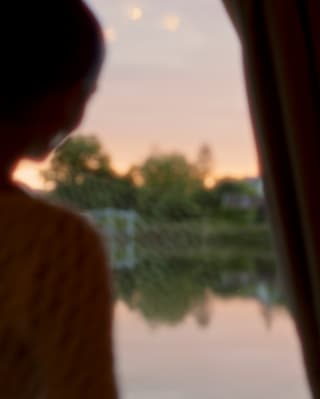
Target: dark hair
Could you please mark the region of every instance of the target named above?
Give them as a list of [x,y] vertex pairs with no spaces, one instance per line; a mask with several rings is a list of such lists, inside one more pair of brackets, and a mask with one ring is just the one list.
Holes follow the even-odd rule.
[[55,90],[62,90],[71,86],[78,81],[94,78],[100,67],[104,53],[104,45],[103,34],[97,21],[86,5],[81,0],[8,0],[1,6],[0,23],[0,118],[12,117],[26,108],[31,103],[38,101],[44,96]]

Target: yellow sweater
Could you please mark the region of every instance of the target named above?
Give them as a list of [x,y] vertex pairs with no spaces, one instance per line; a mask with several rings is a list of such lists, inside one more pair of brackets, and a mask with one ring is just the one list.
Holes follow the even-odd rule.
[[18,190],[1,191],[0,199],[0,399],[89,399],[117,398],[113,371],[111,302],[107,264],[102,243],[99,236],[91,226],[79,216],[67,210],[46,203],[39,199],[32,198]]

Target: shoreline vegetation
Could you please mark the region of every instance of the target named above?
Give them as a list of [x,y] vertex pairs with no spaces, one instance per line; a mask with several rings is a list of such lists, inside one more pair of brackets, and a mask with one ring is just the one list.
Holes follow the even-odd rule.
[[200,147],[196,162],[191,162],[179,153],[161,154],[152,154],[139,165],[133,165],[125,176],[120,176],[113,170],[110,157],[105,152],[95,136],[75,136],[58,149],[43,176],[52,189],[46,196],[50,200],[59,202],[78,210],[92,218],[102,232],[108,235],[112,254],[114,283],[114,301],[122,300],[132,309],[136,309],[151,324],[162,322],[173,324],[179,323],[191,312],[198,308],[199,324],[205,327],[207,318],[202,312],[209,294],[227,297],[235,296],[253,298],[260,302],[267,315],[278,305],[285,305],[282,283],[277,268],[268,225],[261,178],[255,178],[238,180],[230,178],[220,180],[213,186],[206,186],[207,177],[213,174],[213,162],[211,150],[206,146]]

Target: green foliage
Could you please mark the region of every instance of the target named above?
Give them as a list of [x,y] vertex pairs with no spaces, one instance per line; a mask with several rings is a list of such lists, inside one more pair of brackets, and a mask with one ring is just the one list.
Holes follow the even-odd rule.
[[[157,200],[150,204],[148,208],[144,208],[145,204],[141,207],[145,209],[145,213],[150,215],[158,219],[164,220],[181,221],[199,216],[199,209],[196,204],[192,201],[191,197],[187,195],[180,194],[175,190],[163,192],[162,195],[157,198]],[[143,197],[144,201],[146,200],[146,197]]]
[[191,164],[181,154],[173,154],[169,155],[157,155],[149,158],[137,169],[142,179],[143,183],[138,192],[138,210],[143,214],[149,217],[168,220],[181,220],[191,218],[198,215],[199,211],[197,206],[192,199],[193,192],[201,185],[201,181],[198,176],[196,168]]
[[[257,195],[253,189],[249,184],[244,181],[240,181],[230,178],[226,178],[228,179],[223,179],[219,181],[213,190],[217,199],[222,200],[225,195],[230,196],[230,195],[237,196],[243,196],[256,197]],[[223,206],[223,203],[220,202],[220,205]]]
[[143,247],[147,244],[148,250],[160,255],[167,255],[171,253],[177,253],[180,251],[184,254],[190,251],[199,252],[215,252],[219,250],[232,252],[232,250],[238,251],[258,251],[261,255],[264,251],[269,252],[273,249],[270,238],[270,231],[266,225],[249,225],[245,226],[239,225],[222,224],[212,223],[209,221],[162,222],[157,221],[153,223],[147,223],[139,228],[136,236],[136,240],[139,246]]
[[[159,323],[177,324],[190,314],[195,314],[197,309],[204,307],[208,294],[218,295],[222,297],[232,297],[230,296],[256,298],[258,285],[262,283],[267,287],[271,303],[276,304],[283,302],[283,297],[278,282],[274,258],[270,256],[238,251],[212,253],[208,256],[196,251],[192,254],[173,254],[165,256],[149,255],[140,260],[136,267],[131,270],[114,270],[115,292],[116,299],[121,299],[132,309],[136,309],[153,325]],[[261,261],[265,265],[264,269],[260,270]]]
[[174,187],[177,190],[181,192],[188,192],[198,185],[199,181],[197,176],[197,172],[194,166],[188,162],[184,156],[180,154],[170,154],[168,155],[156,155],[148,158],[140,168],[140,172],[142,176],[145,185],[155,188],[161,191],[165,189],[170,189]]
[[[197,163],[193,164],[180,154],[154,155],[150,157],[141,165],[132,169],[128,176],[119,176],[112,168],[110,158],[104,152],[96,137],[78,136],[69,140],[57,150],[44,176],[45,180],[54,186],[51,196],[55,199],[83,210],[106,208],[135,209],[139,215],[134,242],[138,262],[133,270],[114,270],[115,282],[115,297],[124,301],[132,308],[136,309],[152,324],[164,321],[173,324],[178,323],[191,313],[201,325],[206,325],[207,317],[205,303],[208,293],[228,297],[232,295],[255,297],[258,285],[263,282],[275,304],[283,299],[279,290],[274,258],[266,225],[254,223],[255,207],[242,206],[244,202],[255,204],[257,194],[248,183],[229,179],[221,181],[212,189],[204,188],[202,179],[212,170],[212,156],[206,145],[201,149]],[[124,228],[120,222],[116,225],[118,244],[115,256],[121,258],[128,238],[123,235]],[[137,176],[141,184],[137,185]]]
[[[54,188],[50,195],[53,199],[76,208],[83,210],[106,208],[134,209],[144,218],[150,220],[179,222],[190,220],[208,218],[214,221],[224,220],[230,223],[248,224],[265,221],[264,208],[260,205],[256,206],[257,194],[249,184],[231,179],[225,179],[221,181],[212,189],[206,189],[203,184],[203,179],[212,169],[212,156],[209,146],[204,146],[200,149],[198,160],[194,163],[190,163],[183,155],[175,153],[169,154],[152,155],[142,164],[133,168],[126,176],[120,176],[113,170],[110,158],[104,151],[98,139],[93,136],[76,136],[63,144],[55,153],[48,168],[43,174],[45,181],[51,184]],[[248,203],[247,207],[242,204]]]
[[50,196],[54,199],[74,207],[84,210],[110,207],[114,207],[124,209],[135,207],[136,203],[136,189],[132,179],[128,176],[123,177],[116,174],[111,166],[110,159],[104,152],[98,139],[93,136],[76,136],[65,143],[56,151],[51,161],[49,169],[43,173],[44,179],[54,185],[54,189]]
[[209,190],[202,187],[195,192],[194,196],[194,200],[201,209],[203,215],[208,216],[217,220],[223,220],[228,221],[231,223],[252,223],[260,220],[262,223],[265,219],[262,218],[258,219],[258,213],[260,209],[262,201],[251,185],[243,181],[232,179],[223,179],[217,183],[215,187]]
[[218,208],[218,199],[215,193],[214,189],[208,189],[203,186],[200,186],[193,194],[192,198],[194,202],[201,211],[201,215],[205,216],[209,216],[211,217],[215,215],[216,215]]
[[[206,312],[206,302],[209,296],[258,298],[263,306],[271,306],[285,303],[282,288],[276,268],[276,263],[270,240],[270,233],[267,226],[237,226],[208,224],[203,226],[198,222],[162,223],[155,221],[155,223],[141,225],[136,235],[136,266],[132,269],[114,270],[115,298],[123,301],[132,309],[138,310],[151,325],[161,323],[178,324],[187,316],[193,315],[196,321],[202,326],[207,325],[209,315]],[[264,286],[269,303],[265,304],[259,297],[259,288],[262,284]]]
[[111,168],[109,158],[103,151],[100,143],[96,137],[92,136],[77,136],[67,141],[55,152],[50,164],[50,167],[43,175],[46,181],[54,183],[54,185],[65,184],[65,185],[80,184],[89,176],[92,176],[105,178],[112,177],[114,173]]

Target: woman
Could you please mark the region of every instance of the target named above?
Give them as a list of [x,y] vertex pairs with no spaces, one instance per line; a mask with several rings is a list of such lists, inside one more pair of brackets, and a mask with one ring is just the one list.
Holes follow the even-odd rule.
[[0,85],[0,268],[0,397],[6,399],[22,399],[46,398],[50,399],[117,398],[113,371],[111,302],[105,254],[99,236],[83,219],[69,211],[30,197],[13,185],[11,175],[20,158],[42,159],[74,129],[78,126],[89,98],[94,91],[104,55],[103,35],[97,22],[87,7],[79,0],[55,0],[50,2],[33,0],[18,3],[10,1],[1,6],[0,40],[1,44]]

